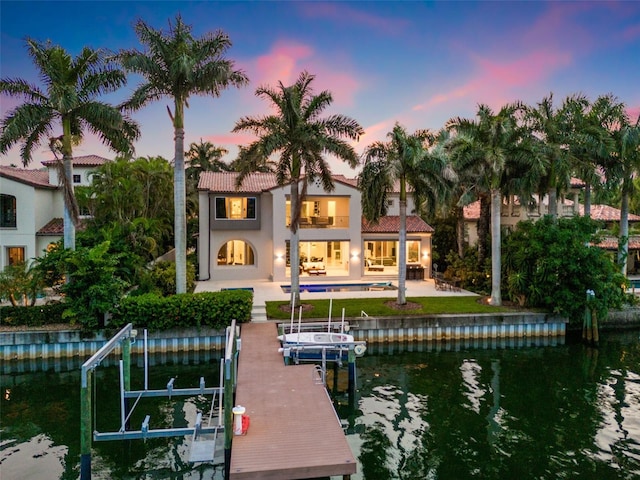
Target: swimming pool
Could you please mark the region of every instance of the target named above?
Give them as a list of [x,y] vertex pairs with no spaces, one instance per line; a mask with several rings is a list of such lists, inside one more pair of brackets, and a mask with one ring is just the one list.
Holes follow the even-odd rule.
[[[318,284],[310,284],[300,285],[300,292],[316,293],[333,292],[364,291],[398,290],[396,289],[398,288],[389,282],[377,282],[373,283],[358,283]],[[280,285],[284,293],[291,293],[291,285]]]

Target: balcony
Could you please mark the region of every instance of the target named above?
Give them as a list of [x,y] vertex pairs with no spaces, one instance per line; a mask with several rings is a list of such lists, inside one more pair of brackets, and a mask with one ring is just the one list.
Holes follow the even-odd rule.
[[[311,216],[304,216],[300,218],[299,227],[304,229],[313,228],[331,229],[344,228],[349,228],[349,216],[327,216],[313,215]],[[291,218],[287,215],[286,222],[286,228],[290,227]]]

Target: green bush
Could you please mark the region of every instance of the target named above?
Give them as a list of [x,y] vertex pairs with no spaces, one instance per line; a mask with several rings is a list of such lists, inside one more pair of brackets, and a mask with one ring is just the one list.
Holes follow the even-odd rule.
[[605,318],[609,309],[619,309],[627,299],[625,293],[626,280],[615,263],[605,251],[591,245],[599,243],[596,234],[599,225],[589,218],[577,217],[569,219],[545,217],[535,222],[520,222],[514,231],[506,237],[503,246],[503,285],[509,298],[524,306],[542,308],[568,318],[572,322],[581,322],[587,303],[586,291],[591,290],[596,295],[589,303],[590,307],[597,312],[599,318]]
[[63,303],[57,302],[44,305],[32,306],[6,306],[0,307],[0,325],[9,326],[41,326],[55,324],[66,323],[62,318],[63,312],[67,306]]
[[70,253],[65,264],[70,281],[62,286],[62,291],[66,296],[66,308],[63,317],[71,323],[81,323],[85,329],[92,329],[103,326],[104,314],[110,311],[124,293],[127,283],[116,275],[118,256],[109,253],[109,242],[105,242],[92,248],[81,247]]
[[[174,295],[176,292],[176,271],[175,262],[161,261],[154,264],[152,268],[144,275],[140,282],[136,295],[150,293],[166,296]],[[187,264],[187,292],[193,292],[195,285],[195,277],[196,279],[195,266],[189,262]]]
[[148,294],[123,298],[113,312],[110,326],[118,328],[130,323],[139,328],[146,328],[152,331],[160,331],[174,328],[197,327],[208,327],[220,329],[229,325],[234,318],[238,323],[250,321],[253,295],[251,291],[241,290],[230,290],[219,292],[206,292],[194,294],[180,294],[164,297],[153,294]]

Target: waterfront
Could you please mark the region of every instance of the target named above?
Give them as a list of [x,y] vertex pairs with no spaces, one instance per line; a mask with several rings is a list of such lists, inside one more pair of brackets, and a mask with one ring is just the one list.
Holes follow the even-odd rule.
[[[358,361],[358,392],[352,405],[346,393],[346,372],[342,371],[336,383],[329,379],[351,447],[360,464],[353,480],[503,478],[538,479],[573,478],[628,479],[640,477],[640,343],[637,331],[603,335],[602,347],[597,351],[569,341],[564,345],[542,346],[481,350],[460,345],[435,350],[414,344],[398,344],[372,349]],[[8,374],[2,377],[0,470],[4,479],[78,479],[79,441],[79,370],[49,372]],[[222,468],[205,465],[190,465],[187,461],[190,439],[182,439],[94,443],[94,478],[129,479],[222,479]],[[218,381],[217,359],[190,357],[186,363],[169,356],[170,365],[152,367],[149,386],[161,389],[172,376],[179,387],[197,385],[201,375],[209,386]],[[198,410],[208,411],[211,398],[197,398],[145,401],[131,425],[139,425],[145,414],[150,414],[153,421],[175,426],[191,424]],[[98,368],[96,388],[100,431],[118,425],[118,372],[114,366]],[[132,384],[140,381],[141,374],[132,373]]]

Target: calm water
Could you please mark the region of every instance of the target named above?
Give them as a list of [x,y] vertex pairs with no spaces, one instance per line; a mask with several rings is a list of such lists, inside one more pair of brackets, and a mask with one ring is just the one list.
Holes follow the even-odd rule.
[[[428,347],[395,345],[391,348],[370,348],[364,357],[358,359],[358,392],[352,405],[346,394],[346,372],[342,372],[335,383],[329,379],[352,448],[360,464],[355,479],[377,480],[398,479],[640,479],[640,331],[621,334],[606,334],[600,350],[592,350],[570,342],[562,346],[490,350],[428,351]],[[78,479],[79,439],[79,374],[77,370],[65,373],[48,372],[6,375],[2,377],[0,476],[3,480],[22,479]],[[194,466],[187,463],[189,439],[94,443],[93,466],[94,478],[125,479],[222,479],[222,467]],[[144,414],[151,414],[152,421],[180,426],[193,422],[197,409],[208,411],[210,398],[195,397],[185,400],[147,400],[131,423],[139,426]],[[196,386],[201,375],[209,386],[218,381],[218,363],[213,358],[195,366],[192,358],[186,363],[151,368],[150,388],[163,388],[170,377],[176,377],[176,387]],[[114,367],[100,367],[96,387],[99,430],[118,429],[118,370]],[[133,372],[133,386],[143,380]]]

